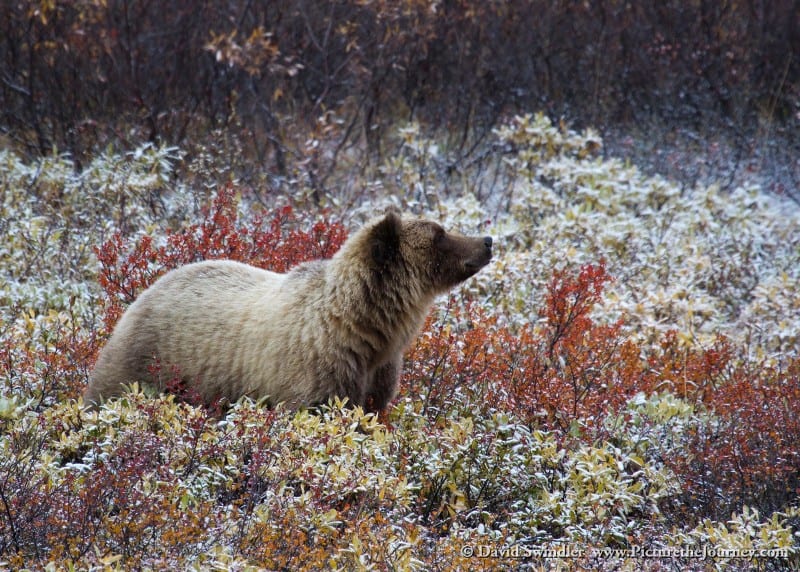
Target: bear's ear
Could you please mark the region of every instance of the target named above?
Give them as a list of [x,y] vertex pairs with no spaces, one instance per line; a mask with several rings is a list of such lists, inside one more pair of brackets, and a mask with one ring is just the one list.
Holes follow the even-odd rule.
[[384,208],[384,214],[386,215],[394,213],[395,214],[399,216],[402,216],[402,212],[398,206],[393,204],[390,204]]
[[394,259],[399,251],[402,222],[401,218],[397,212],[389,211],[372,229],[370,235],[371,255],[373,260],[377,265],[382,267]]

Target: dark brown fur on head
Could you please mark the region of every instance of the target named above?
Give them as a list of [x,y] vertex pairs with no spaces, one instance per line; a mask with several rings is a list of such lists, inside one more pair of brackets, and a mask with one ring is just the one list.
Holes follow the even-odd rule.
[[437,222],[417,219],[404,219],[394,212],[388,212],[370,231],[370,250],[374,266],[381,271],[405,270],[414,273],[425,291],[435,294],[441,293],[474,275],[492,259],[492,237],[469,237],[445,231]]

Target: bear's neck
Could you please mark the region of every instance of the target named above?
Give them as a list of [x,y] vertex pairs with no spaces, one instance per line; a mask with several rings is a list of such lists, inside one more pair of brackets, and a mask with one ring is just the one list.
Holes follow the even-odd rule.
[[346,260],[335,258],[328,264],[326,281],[331,303],[331,312],[346,325],[352,337],[352,345],[369,362],[382,361],[385,357],[405,349],[422,326],[433,301],[433,295],[425,292],[419,287],[419,282],[405,273],[403,267],[382,271],[362,266],[355,266]]

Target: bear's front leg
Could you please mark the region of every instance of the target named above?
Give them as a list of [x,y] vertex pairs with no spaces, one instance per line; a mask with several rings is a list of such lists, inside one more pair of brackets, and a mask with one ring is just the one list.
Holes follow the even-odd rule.
[[368,381],[366,392],[366,398],[364,406],[365,411],[370,412],[378,412],[384,409],[397,394],[402,366],[402,356],[391,361],[376,368]]

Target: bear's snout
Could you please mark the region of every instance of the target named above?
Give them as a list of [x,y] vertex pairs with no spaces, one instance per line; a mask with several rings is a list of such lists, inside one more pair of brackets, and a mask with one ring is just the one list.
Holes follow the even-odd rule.
[[[483,238],[483,242],[485,249],[486,256],[490,260],[492,256],[492,250],[493,240],[491,236],[487,236]],[[488,264],[488,259],[487,262]]]
[[480,265],[482,266],[486,264],[491,260],[492,256],[492,250],[493,240],[491,236],[486,236],[481,240],[483,240],[485,261]]
[[472,239],[474,245],[472,254],[465,262],[465,267],[474,273],[489,263],[492,257],[492,248],[493,240],[491,236],[487,236],[477,239]]

